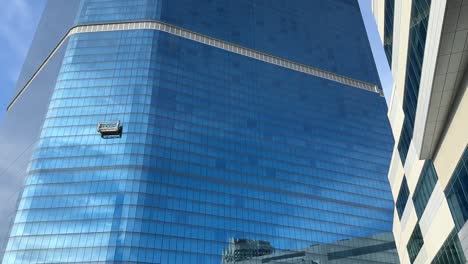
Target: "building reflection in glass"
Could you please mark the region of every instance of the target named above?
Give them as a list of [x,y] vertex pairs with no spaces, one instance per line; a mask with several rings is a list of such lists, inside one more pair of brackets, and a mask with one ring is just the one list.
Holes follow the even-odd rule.
[[223,257],[222,264],[249,264],[272,263],[295,264],[379,264],[384,264],[399,263],[398,257],[392,233],[388,232],[363,238],[347,239],[342,240],[329,244],[316,244],[304,249],[296,250],[275,250],[268,241],[264,241],[241,239],[230,239],[228,248],[223,251]]
[[268,241],[256,240],[244,239],[232,238],[229,240],[229,244],[228,248],[223,251],[223,264],[235,263],[239,263],[245,260],[250,260],[254,258],[274,254],[274,249]]

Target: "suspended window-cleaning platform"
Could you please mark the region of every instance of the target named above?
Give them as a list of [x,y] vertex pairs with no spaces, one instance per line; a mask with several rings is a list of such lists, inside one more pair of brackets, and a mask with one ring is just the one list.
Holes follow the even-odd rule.
[[106,138],[108,138],[121,137],[122,133],[122,127],[120,121],[115,121],[111,122],[99,122],[97,127],[97,131],[101,134],[101,137]]

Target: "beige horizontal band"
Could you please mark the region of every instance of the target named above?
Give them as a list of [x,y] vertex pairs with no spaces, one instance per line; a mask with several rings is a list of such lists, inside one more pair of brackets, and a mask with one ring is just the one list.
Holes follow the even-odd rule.
[[347,77],[334,73],[322,70],[284,59],[261,52],[247,48],[214,38],[165,23],[157,21],[147,21],[145,22],[136,22],[114,23],[86,25],[78,26],[71,28],[38,69],[14,98],[7,108],[9,110],[27,89],[31,83],[40,72],[70,36],[76,34],[84,33],[133,30],[156,30],[164,32],[197,42],[208,45],[241,55],[289,69],[340,83],[357,88],[379,93],[382,97],[384,92],[375,85]]

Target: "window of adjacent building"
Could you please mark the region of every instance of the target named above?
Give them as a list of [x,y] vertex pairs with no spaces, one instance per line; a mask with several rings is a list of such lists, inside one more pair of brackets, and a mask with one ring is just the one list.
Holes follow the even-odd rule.
[[466,259],[461,246],[457,233],[454,230],[449,236],[442,246],[433,260],[432,264],[466,264]]
[[445,194],[456,226],[457,230],[460,230],[468,219],[468,148],[466,148],[452,176],[450,181],[445,190]]
[[413,200],[416,212],[419,218],[421,217],[428,202],[438,179],[432,160],[427,160],[424,166],[420,176],[414,193],[412,198]]
[[397,199],[396,203],[396,207],[399,218],[401,219],[403,213],[407,203],[409,195],[409,189],[407,183],[406,177],[403,177],[403,180],[400,189]]
[[411,141],[413,132],[413,128],[411,123],[409,119],[405,117],[400,136],[398,147],[398,149],[402,163],[404,166],[406,159],[407,155]]
[[385,7],[384,36],[384,49],[390,66],[391,68],[392,60],[393,37],[394,19],[394,10],[395,0],[386,0],[385,3]]
[[403,110],[405,114],[405,120],[399,143],[398,148],[403,165],[406,161],[406,157],[413,134],[418,98],[424,54],[431,2],[431,0],[412,0],[412,8],[410,28],[408,47],[408,51],[406,75],[403,102]]
[[407,245],[407,249],[411,263],[413,263],[415,260],[424,243],[421,231],[419,225],[420,224],[417,224],[413,232]]

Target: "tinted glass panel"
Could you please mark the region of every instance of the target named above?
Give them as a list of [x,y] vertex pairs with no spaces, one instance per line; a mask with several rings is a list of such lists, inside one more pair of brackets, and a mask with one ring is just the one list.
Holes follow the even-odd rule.
[[403,177],[403,179],[397,199],[396,203],[396,207],[399,218],[401,219],[401,217],[403,213],[407,203],[409,195],[409,189],[407,183],[406,177]]
[[[393,144],[386,114],[385,99],[378,94],[288,69],[156,30],[121,30],[76,34],[70,37],[38,143],[31,160],[28,176],[10,236],[5,258],[6,263],[186,263],[219,264],[230,251],[231,242],[249,246],[246,256],[256,256],[282,250],[299,250],[321,243],[336,243],[392,231],[393,206],[387,175]],[[262,47],[276,47],[278,55],[310,49],[316,67],[339,66],[375,79],[373,62],[357,54],[371,52],[362,45],[357,53],[332,55],[340,46],[356,46],[366,36],[356,1],[276,1],[271,5],[255,1],[189,1],[165,1],[166,9],[155,1],[84,0],[79,19],[83,23],[97,23],[100,16],[115,21],[157,18],[159,12],[167,11],[175,24],[180,23],[207,35],[227,34],[237,43],[257,43]],[[336,24],[325,24],[331,31],[320,29],[327,37],[317,37],[301,30],[312,25],[302,25],[312,16],[305,10],[313,7],[333,18],[334,11],[350,17]],[[276,21],[272,42],[260,31],[252,30],[248,15],[259,12],[267,17],[257,24],[267,27],[270,21]],[[106,134],[97,124],[116,124],[112,133]],[[335,45],[326,56],[318,60],[313,55]],[[277,5],[294,10],[278,17],[284,9],[272,6]],[[224,24],[213,17],[232,19],[232,23]],[[341,27],[346,23],[353,25],[351,30]],[[173,15],[193,13],[189,18]],[[388,247],[366,249],[375,251],[388,249]]]
[[[391,146],[383,99],[377,94],[306,75],[157,31],[136,30],[79,34],[71,38],[42,132],[40,142],[32,160],[29,177],[10,238],[8,258],[29,264],[33,257],[28,250],[33,244],[41,261],[64,263],[63,257],[78,262],[105,259],[132,261],[150,260],[156,263],[219,263],[230,238],[238,238],[268,242],[275,250],[305,248],[314,243],[329,243],[339,240],[391,231],[392,202],[386,177]],[[98,123],[121,120],[122,137],[103,139],[96,129]]]
[[402,134],[405,133],[400,139],[399,146],[398,146],[403,165],[405,162],[406,156],[413,133],[418,97],[421,74],[423,62],[428,23],[429,17],[431,0],[412,0],[412,8],[408,50],[407,66],[406,75],[403,108],[405,115],[405,123]]
[[381,86],[378,76],[358,3],[357,1],[329,0],[296,0],[292,1],[282,0],[278,1],[262,0],[226,0],[220,1],[194,0],[83,0],[83,7],[78,19],[78,24],[99,23],[107,21],[158,20],[213,37],[297,62]]
[[446,188],[445,192],[451,212],[455,222],[457,230],[460,230],[468,219],[468,158],[467,160],[468,152],[468,147],[464,153],[459,162],[453,174],[449,183]]
[[416,212],[419,218],[421,217],[427,204],[438,179],[434,166],[431,160],[427,160],[424,166],[420,176],[414,193],[412,198],[413,200]]
[[457,234],[454,230],[449,236],[437,254],[431,264],[466,264],[466,259]]
[[392,62],[393,34],[394,20],[394,16],[395,0],[385,0],[385,6],[384,35],[384,48],[390,67],[391,67]]
[[399,142],[397,147],[399,152],[402,163],[404,165],[405,163],[409,148],[412,138],[413,129],[412,126],[411,121],[405,116],[404,122],[401,130]]
[[419,225],[420,224],[417,224],[413,232],[407,245],[407,248],[409,256],[411,262],[412,264],[415,260],[424,243],[421,231]]

